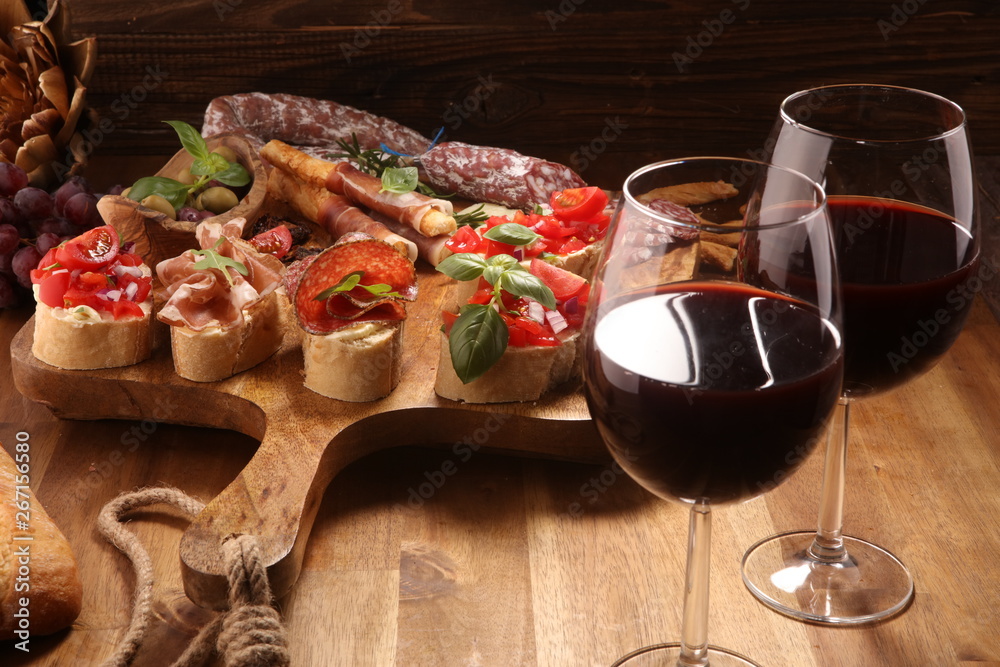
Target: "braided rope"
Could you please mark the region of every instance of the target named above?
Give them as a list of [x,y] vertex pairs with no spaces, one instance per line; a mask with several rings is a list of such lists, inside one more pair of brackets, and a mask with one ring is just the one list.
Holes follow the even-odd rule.
[[[287,667],[290,662],[284,630],[279,614],[274,608],[266,571],[256,539],[249,535],[234,535],[224,540],[221,546],[229,584],[229,609],[203,628],[179,658],[173,663],[173,667],[196,667],[202,664],[215,652],[222,656],[226,667]],[[98,518],[98,528],[105,538],[125,554],[133,564],[136,579],[132,614],[128,630],[111,657],[103,663],[103,667],[126,667],[131,664],[141,646],[149,626],[152,613],[154,575],[151,560],[138,538],[124,527],[125,516],[134,510],[156,504],[173,505],[194,518],[204,508],[204,504],[174,488],[155,487],[122,494],[105,505]]]

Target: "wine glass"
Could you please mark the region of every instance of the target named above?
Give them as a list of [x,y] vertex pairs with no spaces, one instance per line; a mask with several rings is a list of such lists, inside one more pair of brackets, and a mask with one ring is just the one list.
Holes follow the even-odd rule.
[[844,299],[845,379],[839,414],[828,440],[817,530],[791,532],[762,540],[748,550],[742,564],[744,583],[758,599],[778,611],[797,619],[828,624],[858,624],[886,618],[904,609],[913,596],[913,579],[904,564],[889,551],[862,539],[842,535],[845,470],[851,402],[898,387],[932,367],[958,337],[973,301],[965,287],[975,276],[979,259],[979,237],[975,200],[975,182],[965,115],[956,104],[928,92],[884,85],[853,84],[829,86],[798,92],[785,99],[767,146],[772,161],[801,171],[824,186],[835,237]]
[[756,664],[738,654],[707,645],[711,506],[743,501],[771,489],[797,468],[819,441],[840,394],[842,367],[839,282],[823,191],[815,182],[792,170],[750,160],[704,157],[660,162],[638,170],[626,180],[594,277],[585,327],[585,393],[590,411],[611,455],[634,480],[658,497],[691,506],[681,642],[642,648],[615,664],[731,667]]

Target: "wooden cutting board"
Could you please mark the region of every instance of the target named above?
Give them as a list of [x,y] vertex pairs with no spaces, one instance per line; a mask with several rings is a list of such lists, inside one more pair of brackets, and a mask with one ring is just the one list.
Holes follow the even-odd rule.
[[[419,273],[419,296],[409,307],[404,332],[404,355],[400,385],[385,399],[367,403],[348,403],[320,396],[302,386],[302,359],[298,329],[287,307],[283,313],[287,331],[281,349],[261,365],[219,383],[195,383],[175,375],[168,343],[158,343],[150,359],[132,367],[69,372],[38,361],[31,352],[34,320],[29,320],[10,346],[15,385],[25,397],[46,405],[58,417],[69,419],[121,419],[163,422],[235,430],[260,440],[259,449],[240,475],[201,512],[182,537],[180,552],[186,594],[204,607],[221,608],[226,605],[226,582],[220,548],[223,539],[236,533],[257,535],[275,595],[280,598],[297,580],[307,539],[323,492],[337,473],[354,460],[376,451],[402,445],[432,445],[453,448],[459,460],[479,449],[586,462],[606,461],[607,456],[589,416],[579,383],[565,386],[535,402],[469,406],[437,397],[433,389],[440,342],[440,310],[451,280],[426,266]],[[432,493],[450,471],[435,471],[417,490]]]

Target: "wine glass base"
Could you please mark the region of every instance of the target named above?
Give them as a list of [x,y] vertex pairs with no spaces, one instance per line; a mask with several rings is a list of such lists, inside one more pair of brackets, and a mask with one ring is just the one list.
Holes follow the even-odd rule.
[[[663,643],[638,649],[624,656],[613,663],[611,667],[698,667],[704,663],[680,662],[681,648],[680,643]],[[709,645],[707,655],[708,660],[707,667],[761,667],[760,665],[734,652],[715,646]]]
[[914,591],[912,578],[906,566],[894,555],[882,548],[858,538],[842,537],[847,557],[833,562],[816,559],[809,551],[816,533],[803,531],[779,534],[762,540],[747,550],[742,563],[742,574],[745,585],[757,599],[778,612],[799,620],[831,625],[854,625],[884,620],[903,610],[912,599]]

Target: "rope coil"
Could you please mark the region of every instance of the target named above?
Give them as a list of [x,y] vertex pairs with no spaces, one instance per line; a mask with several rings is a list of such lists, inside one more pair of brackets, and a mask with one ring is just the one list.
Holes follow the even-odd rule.
[[[196,667],[203,664],[214,652],[223,657],[225,667],[287,667],[290,663],[284,628],[277,610],[272,605],[273,601],[265,567],[256,538],[250,535],[230,535],[221,545],[229,586],[229,608],[203,628],[172,667]],[[193,518],[204,508],[204,504],[177,489],[166,487],[155,487],[122,494],[105,505],[99,516],[98,527],[105,538],[125,554],[133,564],[136,579],[132,614],[128,630],[112,656],[103,663],[103,667],[126,667],[131,664],[142,644],[152,616],[154,575],[151,560],[138,538],[124,527],[125,516],[134,510],[157,504],[171,505],[180,509]]]

